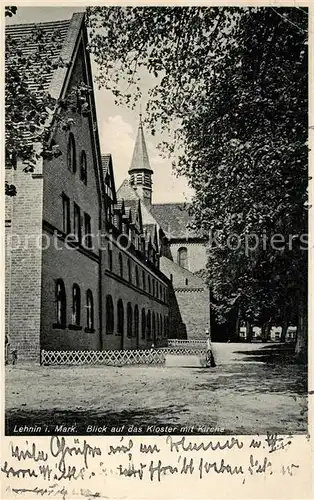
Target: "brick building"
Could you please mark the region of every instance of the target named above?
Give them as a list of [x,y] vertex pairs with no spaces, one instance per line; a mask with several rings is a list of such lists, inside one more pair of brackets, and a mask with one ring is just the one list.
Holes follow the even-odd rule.
[[[63,153],[53,158],[40,157],[32,173],[23,173],[23,164],[17,160],[17,169],[6,164],[6,178],[17,187],[17,196],[8,199],[6,205],[6,328],[11,350],[16,350],[19,359],[40,361],[40,350],[84,350],[141,348],[166,345],[167,337],[201,337],[209,322],[209,302],[208,291],[202,280],[192,273],[205,265],[205,249],[203,240],[192,234],[184,235],[189,215],[182,205],[152,205],[152,171],[150,167],[141,122],[129,172],[130,176],[116,192],[114,178],[114,165],[110,154],[101,154],[99,143],[94,95],[92,90],[85,93],[85,107],[79,105],[62,112],[68,126],[65,132],[53,117],[51,123],[51,147],[56,147]],[[58,33],[58,42],[54,57],[61,57],[66,64],[46,75],[45,88],[55,99],[67,99],[81,83],[93,90],[90,61],[86,48],[87,36],[83,14],[73,14],[72,20],[29,25],[8,26],[5,34],[23,43],[24,51],[32,50],[30,35],[34,28],[40,28],[45,34]],[[168,212],[169,219],[176,213],[176,224],[169,235],[163,225]]]

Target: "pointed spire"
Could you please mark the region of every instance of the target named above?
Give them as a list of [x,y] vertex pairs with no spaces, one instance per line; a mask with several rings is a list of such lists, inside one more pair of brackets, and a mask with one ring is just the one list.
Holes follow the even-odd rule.
[[142,120],[142,114],[140,111],[139,120],[139,124],[137,136],[134,149],[130,168],[129,169],[129,173],[135,170],[144,170],[152,172],[152,170],[150,166],[148,154],[145,140],[144,136]]

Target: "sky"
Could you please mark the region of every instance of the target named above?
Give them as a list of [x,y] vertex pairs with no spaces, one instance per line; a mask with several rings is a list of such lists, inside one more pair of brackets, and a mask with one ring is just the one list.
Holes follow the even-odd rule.
[[[128,169],[130,165],[138,127],[140,109],[131,111],[127,107],[115,105],[113,94],[103,89],[99,89],[94,85],[98,126],[102,153],[112,153],[116,187],[117,189],[128,175]],[[185,178],[175,176],[171,165],[172,159],[166,159],[162,158],[157,148],[158,134],[153,137],[146,130],[145,137],[151,166],[154,172],[153,179],[153,203],[161,203],[187,201],[191,199],[193,192],[189,187]],[[7,24],[32,23],[68,19],[72,17],[73,12],[85,11],[85,7],[42,7],[18,7],[17,14],[10,18],[6,18]],[[143,79],[143,84],[146,88],[150,86],[151,81]],[[92,70],[95,75],[97,71],[96,65],[92,63]]]

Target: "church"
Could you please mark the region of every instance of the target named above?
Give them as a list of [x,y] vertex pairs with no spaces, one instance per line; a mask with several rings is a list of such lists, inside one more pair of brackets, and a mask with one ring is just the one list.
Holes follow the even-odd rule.
[[127,177],[120,187],[116,188],[114,158],[100,149],[90,58],[86,49],[88,40],[83,13],[75,13],[70,20],[28,25],[24,24],[8,26],[5,34],[21,44],[26,53],[34,49],[30,36],[35,28],[47,34],[56,34],[58,42],[53,55],[67,63],[45,75],[45,90],[57,101],[64,100],[82,83],[91,90],[85,95],[85,106],[70,107],[62,111],[63,121],[69,124],[65,131],[55,114],[51,117],[49,142],[51,149],[58,148],[60,155],[40,155],[32,172],[24,173],[22,160],[18,159],[15,166],[6,164],[6,181],[16,186],[17,195],[6,199],[5,313],[6,335],[11,351],[16,351],[19,360],[40,362],[42,350],[65,351],[148,349],[155,347],[165,347],[169,338],[192,339],[205,338],[205,330],[210,327],[210,304],[208,287],[197,273],[206,266],[206,239],[189,228],[189,207],[182,203],[154,204],[153,174],[146,147],[143,124],[140,116],[137,135]]

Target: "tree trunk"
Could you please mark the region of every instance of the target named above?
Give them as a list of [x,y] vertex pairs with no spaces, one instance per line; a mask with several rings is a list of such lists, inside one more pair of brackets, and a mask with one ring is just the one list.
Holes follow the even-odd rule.
[[297,338],[295,350],[295,355],[298,361],[306,361],[307,359],[307,312],[306,301],[301,300],[299,307],[298,321]]
[[268,334],[268,323],[264,323],[262,326],[261,332],[262,342],[267,342]]
[[252,341],[252,333],[253,335],[252,327],[250,323],[251,322],[246,321],[247,342],[251,343]]
[[286,320],[283,321],[281,336],[280,342],[285,343],[286,339],[286,335],[288,327],[288,321]]

